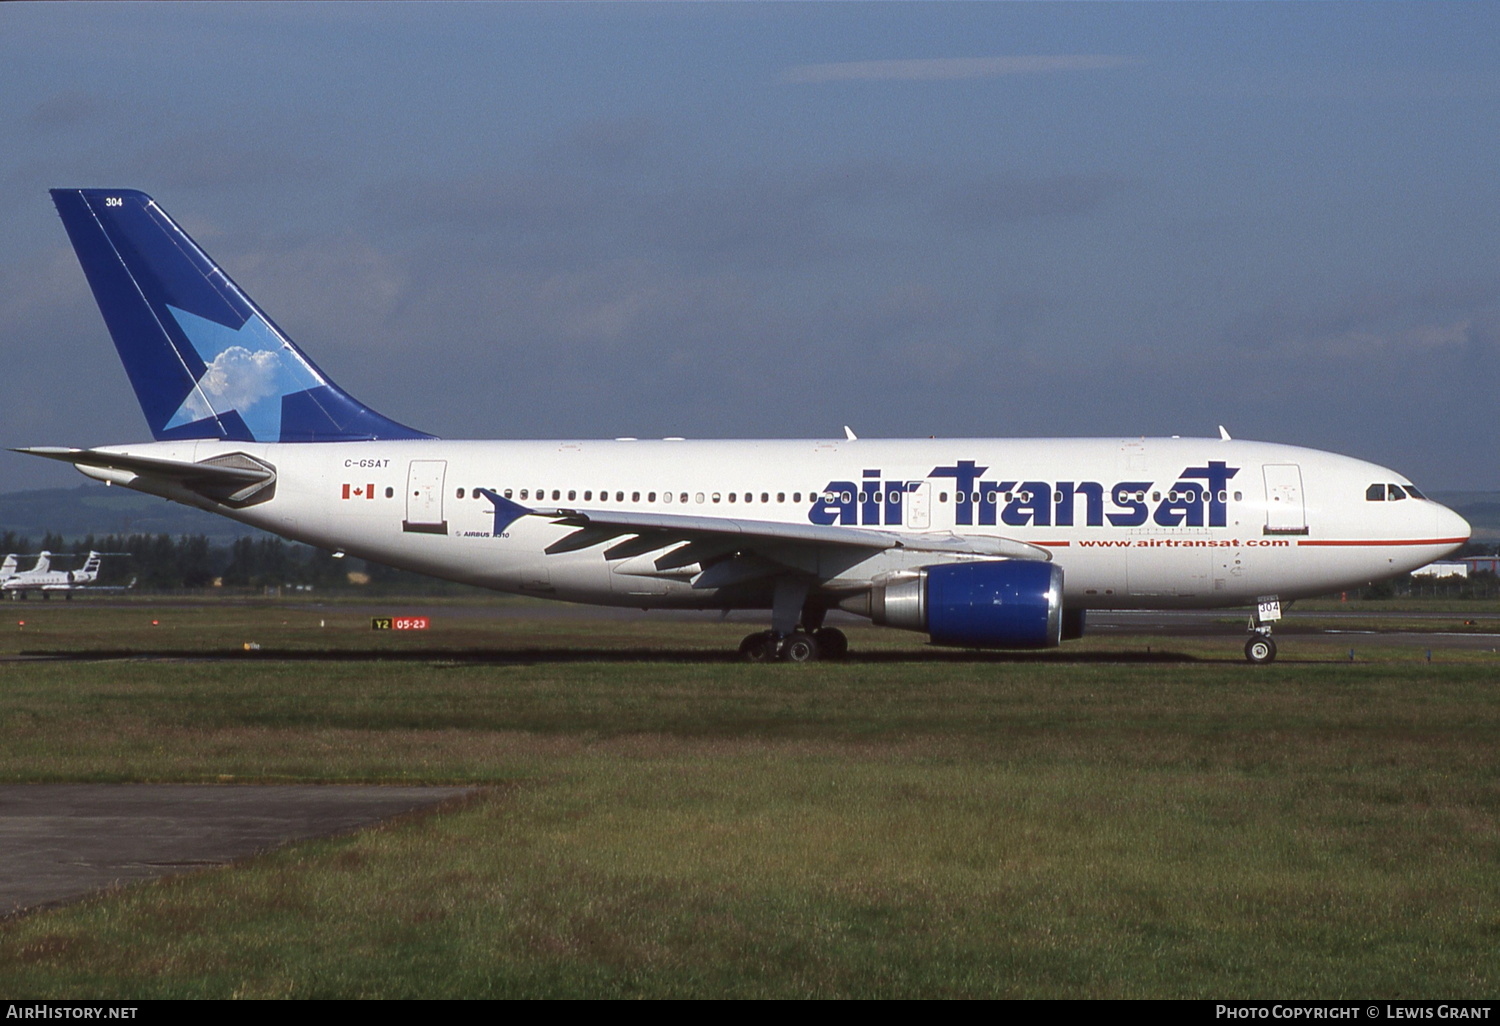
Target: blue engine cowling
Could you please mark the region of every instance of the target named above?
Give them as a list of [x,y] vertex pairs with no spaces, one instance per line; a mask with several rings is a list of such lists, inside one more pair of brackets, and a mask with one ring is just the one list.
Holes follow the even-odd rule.
[[944,564],[922,568],[915,573],[874,587],[869,598],[869,615],[876,624],[926,632],[935,644],[965,647],[1012,648],[1041,648],[1058,646],[1063,636],[1063,577],[1061,567],[1049,562],[1008,560]]

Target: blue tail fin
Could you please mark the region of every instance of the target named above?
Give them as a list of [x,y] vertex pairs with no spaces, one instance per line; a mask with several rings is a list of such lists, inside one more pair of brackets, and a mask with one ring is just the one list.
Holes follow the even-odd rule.
[[133,190],[58,189],[50,191],[156,440],[208,438],[268,442],[341,441],[431,437],[387,419],[357,401],[328,379],[149,196]]

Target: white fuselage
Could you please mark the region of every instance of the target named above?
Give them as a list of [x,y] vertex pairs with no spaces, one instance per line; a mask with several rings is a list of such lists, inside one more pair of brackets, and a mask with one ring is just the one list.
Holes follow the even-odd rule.
[[[1043,546],[1063,569],[1067,606],[1100,609],[1232,606],[1269,596],[1292,599],[1354,587],[1424,566],[1468,539],[1468,523],[1441,504],[1418,498],[1371,501],[1371,485],[1409,485],[1405,477],[1368,462],[1300,447],[1237,440],[1151,439],[1030,439],[678,441],[392,441],[266,444],[191,440],[107,447],[101,451],[194,462],[237,451],[263,460],[277,470],[273,498],[241,509],[230,509],[185,491],[159,493],[223,514],[282,536],[410,570],[493,589],[580,602],[656,608],[711,608],[761,604],[754,592],[706,587],[684,568],[659,573],[650,562],[660,551],[607,552],[620,539],[547,553],[576,529],[536,515],[515,519],[496,533],[494,504],[475,489],[488,489],[529,507],[646,512],[781,523],[872,527],[915,536],[994,536]],[[941,560],[901,549],[875,552],[826,545],[803,557],[827,594],[854,593],[882,576]],[[132,473],[83,469],[93,477],[140,487]]]

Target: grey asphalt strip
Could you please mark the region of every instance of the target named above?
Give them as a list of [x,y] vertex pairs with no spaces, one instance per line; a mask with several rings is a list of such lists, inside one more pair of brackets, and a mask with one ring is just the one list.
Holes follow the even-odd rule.
[[293,841],[348,832],[397,815],[426,808],[474,789],[457,787],[30,784],[0,786],[0,917],[38,906],[60,904],[117,885],[223,864]]

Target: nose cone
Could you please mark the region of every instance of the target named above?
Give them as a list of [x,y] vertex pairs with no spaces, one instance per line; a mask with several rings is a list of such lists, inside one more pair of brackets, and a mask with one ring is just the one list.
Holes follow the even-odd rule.
[[1465,518],[1449,508],[1438,503],[1434,503],[1434,538],[1443,543],[1450,543],[1455,549],[1467,542],[1471,536],[1472,528]]

